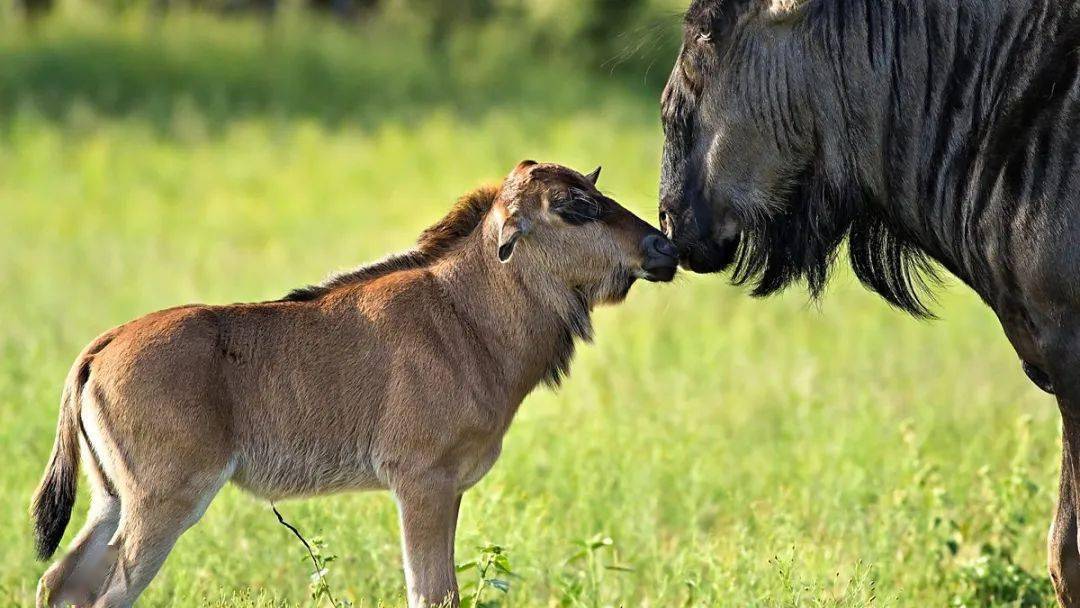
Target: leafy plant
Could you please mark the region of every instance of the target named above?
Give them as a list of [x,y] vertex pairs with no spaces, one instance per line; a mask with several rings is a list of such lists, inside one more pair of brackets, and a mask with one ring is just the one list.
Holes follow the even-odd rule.
[[[563,598],[561,604],[565,606],[581,605],[588,598],[587,606],[599,606],[605,579],[605,574],[610,571],[621,572],[633,572],[632,568],[617,563],[616,543],[612,538],[603,534],[596,534],[591,537],[576,542],[577,550],[567,558],[564,564],[566,570],[562,577]],[[603,558],[612,554],[612,558],[605,563]]]
[[337,559],[336,555],[327,553],[325,549],[325,541],[320,537],[314,537],[309,543],[296,527],[286,521],[273,504],[272,509],[277,518],[279,523],[287,528],[301,541],[308,553],[308,558],[302,558],[302,562],[312,561],[314,570],[310,578],[310,595],[315,605],[324,599],[334,608],[350,608],[354,605],[349,600],[337,600],[325,576],[329,573],[329,564]]
[[1047,605],[1053,602],[1053,590],[1047,575],[1042,572],[1032,573],[1016,562],[1015,556],[1021,544],[1027,542],[1029,522],[1027,514],[1032,511],[1032,502],[1039,500],[1039,487],[1032,477],[1033,460],[1030,448],[1030,417],[1024,416],[1017,422],[1019,440],[1008,475],[1004,480],[995,480],[989,467],[982,467],[979,472],[984,494],[988,497],[985,508],[990,520],[979,533],[983,538],[974,557],[961,564],[954,576],[954,585],[960,589],[952,599],[955,607],[1006,605],[1024,608]]
[[477,548],[480,552],[479,557],[457,565],[457,571],[461,573],[473,570],[476,574],[476,581],[470,585],[471,593],[462,593],[461,604],[462,608],[494,608],[500,604],[497,599],[484,600],[487,589],[492,589],[502,594],[507,594],[510,588],[510,584],[507,578],[513,576],[511,565],[504,547],[490,543]]
[[310,577],[310,594],[313,602],[317,604],[325,598],[334,608],[348,608],[353,605],[349,600],[339,600],[334,596],[333,591],[325,576],[330,572],[329,564],[338,559],[337,555],[327,552],[325,542],[321,537],[314,537],[310,542],[310,557],[315,570]]
[[927,570],[925,584],[936,587],[944,586],[949,564],[953,563],[961,548],[963,540],[955,506],[943,480],[938,465],[925,456],[922,442],[912,421],[904,421],[900,430],[907,454],[904,460],[903,484],[893,494],[888,516],[892,521],[890,525],[904,541],[897,544],[902,548],[895,558],[906,567],[915,568],[918,563],[929,562],[936,566]]

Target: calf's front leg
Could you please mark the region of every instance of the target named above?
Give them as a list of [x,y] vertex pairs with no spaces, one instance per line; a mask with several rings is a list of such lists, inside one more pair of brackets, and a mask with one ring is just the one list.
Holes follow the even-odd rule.
[[448,480],[430,476],[410,479],[394,485],[393,491],[399,510],[409,608],[429,608],[433,606],[455,608],[460,604],[453,559],[454,549],[454,534],[460,495]]

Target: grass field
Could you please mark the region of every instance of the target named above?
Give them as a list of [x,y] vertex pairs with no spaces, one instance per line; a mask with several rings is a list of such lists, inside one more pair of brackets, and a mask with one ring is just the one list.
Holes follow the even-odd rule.
[[[1057,483],[1058,419],[1054,402],[1029,385],[992,315],[962,287],[948,283],[938,291],[940,322],[916,322],[886,307],[841,271],[821,305],[808,304],[802,292],[759,302],[717,277],[684,276],[673,286],[639,285],[624,306],[597,312],[597,343],[581,350],[569,380],[559,393],[540,390],[525,403],[493,471],[465,498],[457,548],[463,563],[489,542],[506,547],[513,570],[508,594],[488,588],[483,598],[502,606],[1038,606],[1052,603],[1042,549]],[[0,420],[0,606],[27,606],[44,565],[33,561],[26,506],[51,446],[61,383],[74,356],[95,334],[142,313],[180,303],[269,299],[337,270],[404,248],[463,191],[497,178],[524,157],[561,161],[586,170],[603,163],[605,190],[645,217],[654,218],[660,136],[654,90],[540,63],[524,73],[495,64],[470,69],[458,60],[436,69],[404,51],[414,43],[371,31],[353,37],[312,24],[277,33],[272,45],[258,23],[180,19],[152,24],[62,19],[35,32],[0,36]],[[268,505],[228,487],[178,545],[141,606],[311,606],[311,569],[302,546],[276,523]],[[363,493],[279,504],[286,517],[335,556],[326,578],[336,595],[362,606],[401,605],[402,584],[395,509],[387,495]],[[467,590],[476,584],[474,568],[459,575]],[[86,497],[80,495],[75,524],[81,523]]]

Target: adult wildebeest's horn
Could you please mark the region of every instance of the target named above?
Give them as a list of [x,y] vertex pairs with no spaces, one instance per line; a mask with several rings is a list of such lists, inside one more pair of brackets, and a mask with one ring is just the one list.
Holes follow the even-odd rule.
[[598,166],[594,171],[589,174],[585,176],[594,186],[597,184],[602,168],[602,167]]

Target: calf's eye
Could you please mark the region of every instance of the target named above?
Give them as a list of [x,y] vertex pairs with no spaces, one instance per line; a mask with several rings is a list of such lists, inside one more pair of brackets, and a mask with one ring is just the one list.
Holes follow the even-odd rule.
[[573,225],[579,225],[599,220],[603,214],[602,208],[596,201],[586,197],[573,197],[555,206],[554,211],[567,223]]

